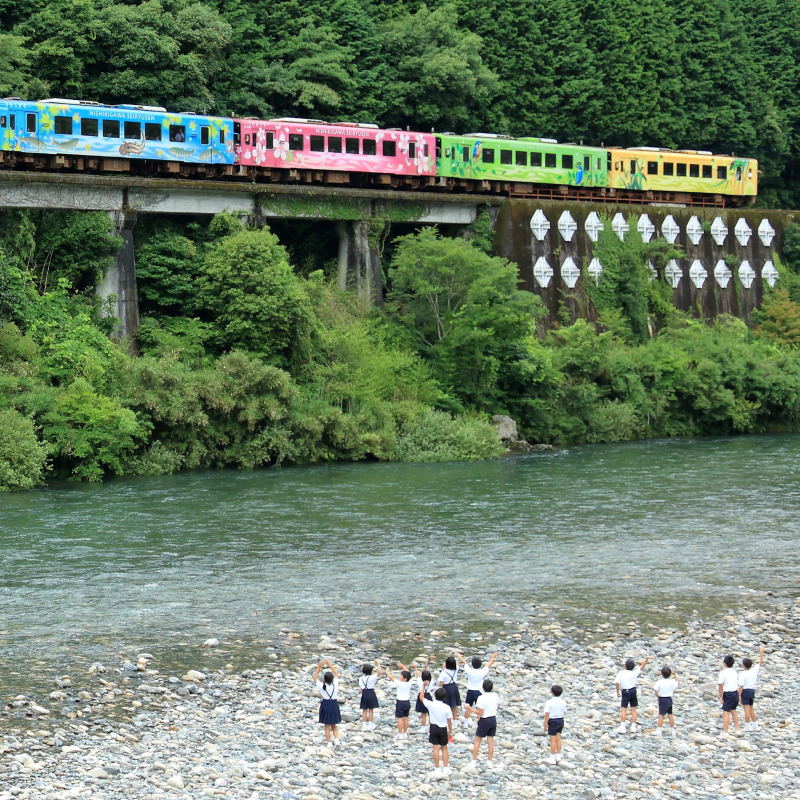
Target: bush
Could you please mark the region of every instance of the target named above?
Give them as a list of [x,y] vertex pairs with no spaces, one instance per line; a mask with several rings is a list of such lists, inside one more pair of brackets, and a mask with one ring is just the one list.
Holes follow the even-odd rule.
[[444,412],[432,410],[413,418],[405,426],[398,440],[395,455],[398,461],[416,462],[475,461],[498,457],[505,452],[505,448],[492,425],[484,419],[472,417],[452,417]]
[[15,410],[0,411],[0,491],[26,490],[41,484],[47,455],[46,448],[38,442],[33,423]]

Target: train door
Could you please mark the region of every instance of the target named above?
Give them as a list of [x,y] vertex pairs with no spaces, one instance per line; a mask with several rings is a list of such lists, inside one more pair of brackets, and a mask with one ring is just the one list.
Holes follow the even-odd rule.
[[27,111],[17,115],[18,136],[25,144],[24,150],[38,152],[40,148],[41,144],[38,134],[38,112]]

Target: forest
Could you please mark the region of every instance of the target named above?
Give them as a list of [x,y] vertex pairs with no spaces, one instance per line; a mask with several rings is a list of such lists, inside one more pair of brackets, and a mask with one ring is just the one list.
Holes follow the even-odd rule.
[[[604,280],[589,293],[598,321],[568,321],[544,332],[540,299],[519,288],[516,265],[494,256],[487,216],[479,217],[465,238],[448,238],[432,228],[407,227],[390,236],[383,254],[386,305],[376,310],[335,287],[335,265],[323,258],[325,231],[303,222],[250,227],[237,218],[142,218],[134,229],[142,323],[135,342],[113,340],[114,323],[94,291],[120,245],[106,214],[59,211],[4,211],[0,218],[0,490],[29,489],[55,479],[86,480],[204,468],[244,468],[350,460],[438,461],[497,457],[505,452],[490,423],[493,414],[509,414],[528,441],[559,446],[658,437],[800,430],[800,225],[786,228],[779,282],[749,326],[737,319],[700,320],[674,310],[665,284],[649,281],[645,263],[671,257],[663,243],[620,242],[609,232],[601,242]],[[737,0],[627,2],[555,0],[419,3],[336,0],[332,2],[149,2],[0,0],[0,92],[29,99],[51,96],[164,105],[172,109],[261,116],[296,115],[466,131],[478,129],[606,144],[690,147],[753,154],[762,164],[760,204],[796,207],[798,24],[796,3]]]

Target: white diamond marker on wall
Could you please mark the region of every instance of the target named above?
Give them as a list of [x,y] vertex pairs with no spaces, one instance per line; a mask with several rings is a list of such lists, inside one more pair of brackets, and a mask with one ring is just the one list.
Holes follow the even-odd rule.
[[699,260],[694,260],[690,268],[689,273],[690,278],[695,287],[698,289],[702,288],[707,277],[708,273]]
[[693,245],[698,245],[703,235],[703,228],[697,216],[692,216],[688,223],[686,228],[688,237]]
[[613,217],[611,228],[617,234],[620,239],[624,241],[625,234],[629,231],[630,226],[624,216],[619,212]]
[[577,224],[569,211],[564,211],[559,219],[558,228],[564,240],[570,242],[577,230]]
[[732,272],[724,260],[719,260],[716,265],[714,271],[714,276],[718,284],[722,288],[726,288],[732,276]]
[[539,257],[534,266],[533,273],[534,277],[540,286],[544,288],[548,286],[553,274],[553,270],[552,268],[544,257]]
[[596,285],[598,285],[600,277],[602,273],[603,269],[601,262],[597,258],[593,258],[590,263],[588,267],[588,271],[589,275],[595,279]]
[[669,244],[674,244],[680,230],[672,215],[668,215],[664,220],[661,226],[662,235]]
[[648,244],[656,230],[655,225],[654,225],[647,214],[641,214],[637,223],[637,229],[641,236],[643,242]]
[[675,289],[678,287],[683,273],[676,260],[672,259],[668,263],[665,269],[665,277],[668,283]]
[[571,257],[567,257],[561,267],[561,277],[570,289],[574,288],[580,276],[580,271]]
[[768,219],[764,218],[760,223],[758,229],[758,235],[764,246],[769,247],[775,235],[775,231]]
[[549,221],[541,209],[537,209],[530,221],[530,226],[533,233],[537,240],[541,241],[544,239],[551,227]]
[[774,287],[779,275],[777,270],[771,260],[767,260],[762,269],[762,278],[770,287]]
[[744,218],[740,218],[736,224],[734,230],[737,241],[743,246],[747,245],[752,234],[752,230]]
[[593,242],[597,242],[599,237],[599,232],[604,230],[604,225],[597,213],[593,211],[588,216],[585,222],[585,229],[589,238]]
[[756,276],[755,270],[751,266],[747,260],[743,260],[739,268],[739,278],[744,288],[749,289],[751,286]]
[[728,229],[719,215],[714,220],[711,226],[711,235],[717,245],[721,246],[723,245],[728,233]]
[[651,282],[657,278],[657,272],[652,262],[652,260],[648,260],[647,265],[649,273],[649,281]]

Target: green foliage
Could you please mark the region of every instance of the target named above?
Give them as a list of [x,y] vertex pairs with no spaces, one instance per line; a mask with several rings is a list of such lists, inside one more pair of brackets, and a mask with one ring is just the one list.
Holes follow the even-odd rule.
[[796,222],[792,221],[785,225],[783,230],[784,238],[782,253],[787,266],[796,274],[800,274],[800,225]]
[[41,484],[48,451],[39,442],[32,422],[14,410],[0,410],[0,492],[31,489]]
[[491,424],[483,419],[468,416],[454,418],[445,412],[432,410],[413,418],[407,422],[397,443],[396,456],[399,461],[417,462],[474,461],[497,457],[505,452],[505,448]]
[[765,302],[761,309],[755,312],[754,316],[757,323],[756,333],[766,339],[776,341],[795,349],[800,348],[800,305],[791,298],[788,290],[784,288],[776,290],[771,298]]

